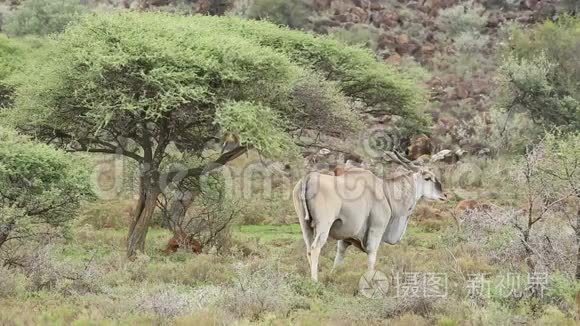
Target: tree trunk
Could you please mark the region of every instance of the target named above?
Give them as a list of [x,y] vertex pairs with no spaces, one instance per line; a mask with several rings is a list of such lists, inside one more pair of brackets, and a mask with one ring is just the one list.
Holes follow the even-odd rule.
[[11,220],[8,224],[0,225],[0,248],[7,240],[8,242],[8,238],[14,226],[15,222],[14,220]]
[[3,244],[7,241],[8,236],[8,232],[0,232],[0,248],[1,248]]
[[154,179],[142,177],[140,188],[141,188],[140,195],[138,202],[133,213],[133,220],[130,226],[127,241],[127,255],[130,259],[135,257],[138,252],[144,252],[146,237],[151,220],[152,217],[157,205],[157,201],[160,191]]
[[530,273],[534,273],[535,271],[535,265],[533,261],[533,251],[529,243],[529,239],[531,227],[529,224],[528,229],[526,229],[523,233],[523,242],[526,255],[525,259],[524,259],[528,267]]

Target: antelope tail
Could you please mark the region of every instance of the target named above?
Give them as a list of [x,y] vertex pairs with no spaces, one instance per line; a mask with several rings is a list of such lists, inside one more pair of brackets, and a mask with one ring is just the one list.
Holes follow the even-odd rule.
[[307,175],[302,181],[300,195],[301,198],[304,211],[304,220],[309,222],[310,218],[310,214],[308,206],[307,197],[307,186],[309,179],[309,175]]

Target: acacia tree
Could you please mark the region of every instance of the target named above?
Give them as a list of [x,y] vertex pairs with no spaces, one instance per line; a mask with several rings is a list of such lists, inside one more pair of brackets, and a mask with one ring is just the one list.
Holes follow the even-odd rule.
[[[159,196],[169,182],[188,177],[195,178],[239,156],[249,148],[255,148],[266,156],[281,156],[294,150],[293,135],[305,128],[343,138],[362,126],[358,112],[400,114],[419,127],[422,121],[414,111],[423,94],[413,82],[380,62],[368,51],[343,45],[336,41],[278,27],[270,23],[249,21],[228,17],[184,17],[155,13],[116,13],[88,17],[59,36],[46,57],[33,64],[19,80],[14,109],[9,112],[10,119],[19,129],[71,151],[121,154],[139,162],[139,197],[129,231],[127,249],[129,257],[143,250],[148,227]],[[225,132],[237,134],[239,144],[204,164],[189,166],[178,171],[166,164],[168,152],[176,149],[189,155],[200,155],[207,143],[220,138]]]

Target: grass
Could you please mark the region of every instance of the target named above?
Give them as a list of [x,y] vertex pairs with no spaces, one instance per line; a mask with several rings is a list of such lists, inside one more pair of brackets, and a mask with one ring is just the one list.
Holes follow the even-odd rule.
[[279,239],[290,239],[294,240],[298,239],[302,239],[301,229],[299,224],[288,224],[286,225],[242,225],[238,227],[237,232],[239,236],[246,237],[251,237],[258,238],[259,241],[268,242]]
[[236,324],[356,324],[362,322],[369,324],[416,325],[456,325],[465,324],[482,325],[526,321],[541,320],[543,324],[572,324],[574,313],[571,284],[566,278],[559,278],[555,294],[550,294],[552,304],[537,312],[527,312],[525,304],[487,301],[484,306],[474,308],[465,297],[465,275],[472,273],[498,274],[498,267],[489,265],[486,259],[456,243],[445,241],[446,227],[454,228],[453,223],[446,223],[437,231],[417,219],[412,221],[402,242],[397,245],[381,245],[376,268],[388,276],[394,289],[394,276],[409,272],[426,272],[447,273],[450,293],[446,299],[426,301],[401,300],[392,293],[383,300],[369,300],[357,294],[359,279],[366,269],[367,255],[352,247],[348,249],[343,266],[331,273],[336,244],[332,239],[324,247],[320,263],[320,283],[311,283],[299,224],[275,225],[235,225],[232,234],[236,245],[251,248],[251,255],[236,251],[221,255],[205,254],[197,255],[184,251],[168,256],[161,252],[171,237],[170,231],[152,227],[148,234],[145,254],[130,263],[124,257],[126,229],[96,228],[85,223],[75,226],[70,239],[54,245],[52,258],[81,274],[85,270],[97,272],[76,282],[62,276],[53,288],[33,289],[27,276],[21,275],[4,284],[0,274],[0,285],[16,283],[10,295],[2,297],[0,292],[0,325],[57,325],[64,324],[85,325]]

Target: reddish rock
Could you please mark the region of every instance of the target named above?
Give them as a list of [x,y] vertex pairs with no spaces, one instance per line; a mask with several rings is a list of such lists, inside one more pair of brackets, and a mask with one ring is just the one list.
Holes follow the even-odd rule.
[[398,53],[394,53],[385,60],[387,62],[394,65],[399,65],[401,62],[402,58]]
[[381,11],[383,12],[378,12],[372,13],[371,18],[376,27],[395,27],[400,24],[399,23],[400,16],[395,12],[389,12]]
[[435,51],[435,47],[434,45],[430,43],[426,43],[421,47],[421,51],[424,56],[431,56],[433,55]]
[[410,40],[408,36],[406,34],[402,34],[398,36],[397,36],[396,40],[398,45],[404,45],[408,44]]
[[457,98],[461,99],[465,99],[469,96],[469,92],[466,86],[462,84],[458,84],[456,88],[456,94]]
[[384,49],[386,48],[391,49],[395,48],[395,45],[396,41],[394,36],[387,34],[380,34],[377,43],[377,45],[379,49]]
[[397,37],[396,41],[397,45],[395,49],[395,51],[401,55],[401,56],[407,54],[412,54],[416,52],[419,48],[419,45],[415,42],[410,39],[406,34],[402,34]]
[[368,11],[359,7],[352,7],[350,10],[351,18],[349,21],[356,23],[365,22],[369,19]]
[[348,21],[348,18],[347,14],[336,14],[334,17],[335,20],[339,22],[343,23]]
[[371,7],[371,1],[369,0],[353,0],[354,5],[361,8],[368,9]]
[[424,155],[431,155],[433,149],[433,145],[429,137],[425,135],[421,135],[411,138],[411,145],[407,148],[409,160],[415,160]]
[[539,0],[525,0],[520,2],[520,10],[532,10],[536,9],[538,4],[541,1]]
[[332,1],[333,0],[313,0],[312,5],[315,10],[320,11],[330,8]]
[[370,9],[374,11],[379,11],[385,9],[385,7],[380,1],[374,0],[373,0],[370,5]]

